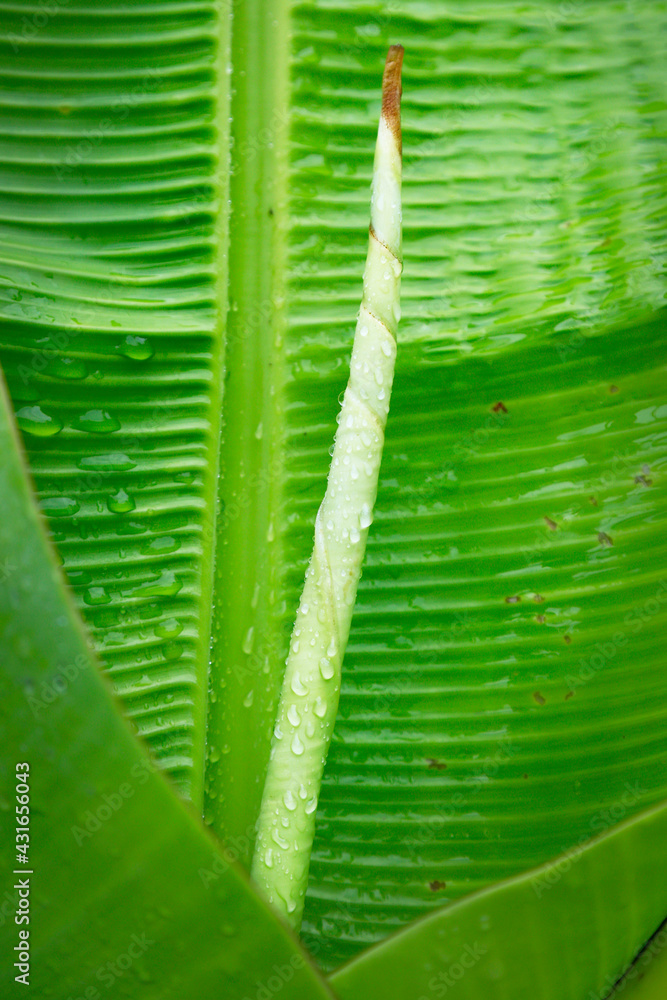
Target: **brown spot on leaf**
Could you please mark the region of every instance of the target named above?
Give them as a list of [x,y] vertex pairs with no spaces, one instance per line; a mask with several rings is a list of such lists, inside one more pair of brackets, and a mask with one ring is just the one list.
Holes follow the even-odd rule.
[[548,528],[553,531],[556,531],[558,526],[552,519],[545,515],[544,520]]
[[524,778],[522,779],[528,779],[528,774],[526,773],[524,773],[522,777]]
[[564,635],[564,641],[566,644],[570,644],[571,642],[571,638],[568,634]]
[[505,598],[505,603],[511,604],[518,603],[519,603],[521,599],[519,595],[513,595]]
[[613,546],[613,541],[609,535],[602,531],[600,531],[597,536],[598,538],[598,542],[604,547],[609,547]]
[[597,500],[594,496],[590,496],[592,497],[589,497],[589,501],[593,506],[597,506]]
[[433,891],[438,891],[442,889],[446,888],[446,882],[437,880],[432,880],[429,884],[429,888]]
[[539,614],[535,616],[535,620],[539,623],[544,623],[546,619],[544,615]]
[[652,479],[648,478],[643,474],[634,477],[635,484],[641,484],[648,488],[652,483]]
[[533,696],[534,700],[540,705],[544,705],[546,701],[545,697],[538,691],[534,691]]
[[566,693],[565,698],[564,700],[568,700],[574,696],[574,691],[571,690]]
[[619,392],[619,388],[615,385],[610,385],[609,390],[609,392],[613,394]]
[[507,414],[508,410],[505,405],[502,401],[498,401],[492,408],[493,412],[497,413],[501,412]]
[[442,770],[447,768],[447,764],[438,760],[434,758],[427,758],[428,765],[430,769]]
[[533,598],[534,602],[538,603],[542,603],[544,601],[544,597],[540,594],[538,593],[534,593]]

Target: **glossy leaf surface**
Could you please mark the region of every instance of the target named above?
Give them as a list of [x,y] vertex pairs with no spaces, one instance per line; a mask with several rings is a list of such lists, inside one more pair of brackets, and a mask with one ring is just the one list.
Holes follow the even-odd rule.
[[[250,856],[280,677],[324,480],[360,292],[379,81],[388,43],[404,43],[404,316],[378,503],[344,671],[341,709],[320,803],[305,928],[319,962],[331,968],[427,912],[534,866],[666,797],[665,756],[665,316],[664,3],[491,4],[402,1],[395,4],[250,2],[230,5],[173,1],[98,7],[72,0],[36,30],[23,4],[8,5],[0,128],[7,151],[0,215],[3,302],[0,351],[43,509],[101,658],[135,726],[207,820],[246,859]],[[227,288],[229,297],[217,536],[213,533]],[[214,637],[206,728],[206,652]],[[231,112],[233,143],[228,179],[226,134]],[[226,247],[227,181],[233,209]]]

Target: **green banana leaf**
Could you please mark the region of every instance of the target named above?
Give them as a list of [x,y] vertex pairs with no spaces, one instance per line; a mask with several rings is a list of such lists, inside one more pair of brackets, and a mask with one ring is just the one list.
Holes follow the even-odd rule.
[[[453,4],[432,0],[373,3],[193,2],[54,3],[4,3],[1,47],[0,356],[42,509],[79,609],[127,720],[186,800],[244,864],[249,862],[280,677],[322,490],[359,297],[381,68],[389,42],[404,43],[404,316],[378,503],[345,664],[340,713],[319,808],[303,937],[323,969],[331,969],[419,917],[546,861],[665,799],[665,464],[665,182],[664,3]],[[617,974],[624,964],[600,920],[591,937]],[[181,864],[201,850],[201,835],[191,828]],[[600,892],[618,873],[599,871]],[[2,765],[13,776],[14,753]]]
[[[538,996],[544,1000],[559,1000],[563,997],[607,997],[623,973],[627,969],[625,985],[638,981],[661,953],[667,934],[664,929],[655,935],[629,970],[629,963],[662,920],[667,874],[664,866],[656,873],[654,843],[666,834],[667,808],[664,804],[571,851],[555,861],[440,910],[364,953],[333,974],[331,981],[342,1000],[389,994],[396,999],[451,996],[474,999],[486,995],[513,1000]],[[606,876],[610,870],[616,871],[622,892]],[[633,902],[639,897],[642,901],[641,914]]]
[[664,948],[667,941],[667,928],[664,924],[646,946],[626,974],[619,982],[610,995],[610,1000],[616,1000],[622,993],[627,1000],[658,1000],[665,995],[667,988],[667,953]]
[[275,982],[307,1000],[332,996],[292,936],[258,896],[235,861],[235,854],[212,841],[191,809],[186,809],[129,730],[100,674],[45,538],[21,463],[4,387],[0,382],[0,486],[4,509],[0,527],[0,558],[8,571],[0,586],[0,619],[3,639],[2,760],[0,799],[5,816],[13,817],[18,790],[30,821],[3,822],[0,850],[4,883],[0,920],[2,935],[1,996],[22,996],[27,986],[38,997],[138,996],[160,1000],[188,995],[208,1000],[254,993],[262,983]]
[[[5,651],[2,741],[24,759],[3,768],[0,800],[6,810],[14,796],[28,789],[34,813],[18,839],[6,823],[0,845],[4,871],[17,870],[1,905],[1,928],[21,927],[3,956],[3,996],[19,996],[27,982],[42,995],[64,997],[71,990],[96,1000],[103,989],[159,1000],[184,995],[269,997],[286,987],[295,999],[331,996],[279,922],[255,896],[235,865],[236,855],[209,841],[132,737],[107,692],[45,538],[21,463],[4,388],[0,383],[0,444],[5,458],[0,485],[5,504],[0,530],[0,557],[9,572],[0,589],[0,608]],[[375,995],[412,996],[419,987],[440,996],[465,982],[465,996],[478,997],[492,985],[514,1000],[533,996],[537,980],[544,1000],[600,988],[602,997],[662,915],[667,895],[667,868],[654,869],[667,829],[666,804],[627,822],[548,865],[443,909],[368,953],[332,978],[342,1000]],[[640,984],[665,942],[656,934],[629,971],[629,982]],[[29,905],[33,881],[38,883],[36,915]],[[612,943],[600,954],[600,940]]]

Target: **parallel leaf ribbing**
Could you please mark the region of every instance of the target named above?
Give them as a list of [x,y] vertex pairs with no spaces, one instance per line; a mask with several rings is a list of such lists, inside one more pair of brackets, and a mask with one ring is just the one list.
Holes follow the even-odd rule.
[[[0,203],[0,353],[43,509],[101,658],[135,726],[185,793],[201,803],[213,504],[220,402],[220,319],[224,307],[225,157],[227,73],[219,74],[219,52],[224,51],[228,17],[215,2],[118,3],[98,5],[72,0],[61,4],[3,3],[0,69],[2,172]],[[36,692],[48,712],[47,692]]]
[[[318,807],[303,932],[324,965],[336,966],[414,917],[556,855],[602,822],[631,786],[643,790],[632,810],[665,795],[665,682],[661,634],[666,606],[659,589],[665,562],[665,412],[663,405],[664,316],[643,321],[665,303],[666,119],[662,63],[665,5],[548,4],[400,3],[387,10],[356,0],[326,6],[298,3],[293,9],[291,223],[289,246],[289,328],[285,340],[286,423],[284,504],[274,524],[287,527],[285,594],[291,614],[309,553],[304,536],[316,513],[334,404],[324,400],[342,389],[347,350],[337,324],[341,309],[355,305],[363,253],[354,249],[372,170],[368,116],[377,68],[388,40],[400,38],[410,55],[403,72],[403,190],[405,274],[402,283],[401,345],[373,528],[348,643],[340,704]],[[628,640],[604,656],[617,630]]]

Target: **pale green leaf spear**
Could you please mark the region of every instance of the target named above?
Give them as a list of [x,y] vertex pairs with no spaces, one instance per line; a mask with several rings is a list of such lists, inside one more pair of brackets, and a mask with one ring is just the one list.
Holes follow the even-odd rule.
[[260,813],[251,875],[275,907],[297,931],[301,923],[315,823],[315,815],[325,761],[338,707],[342,664],[374,505],[395,364],[401,272],[401,189],[402,155],[400,115],[402,46],[389,48],[382,84],[382,104],[373,171],[369,247],[363,281],[363,296],[354,339],[350,375],[341,409],[326,493],[316,518],[314,546],[294,627],[283,682]]

